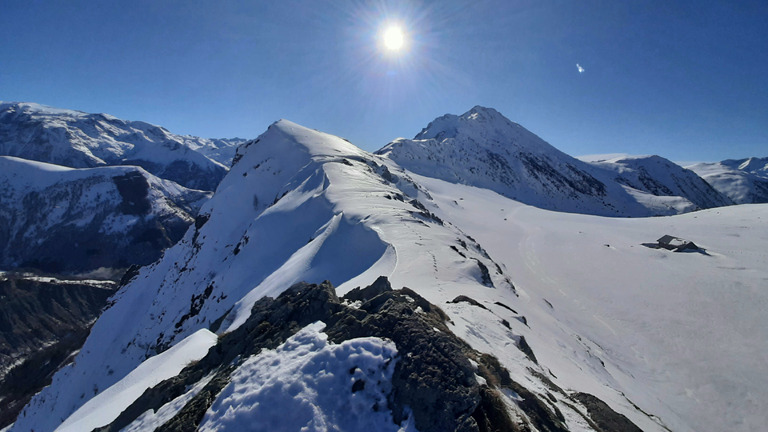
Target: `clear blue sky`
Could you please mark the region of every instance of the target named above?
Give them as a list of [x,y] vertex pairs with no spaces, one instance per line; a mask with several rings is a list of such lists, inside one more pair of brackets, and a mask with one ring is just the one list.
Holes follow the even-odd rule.
[[[446,113],[462,114],[474,105],[491,106],[571,155],[602,153],[658,154],[679,161],[700,161],[768,155],[768,3],[764,0],[714,1],[575,0],[423,1],[172,1],[30,1],[0,0],[0,100],[33,102],[160,124],[173,132],[210,137],[255,137],[280,117],[341,136],[366,149],[374,151],[396,137],[412,137],[436,117]],[[383,52],[379,39],[384,22],[399,22],[408,34],[408,49],[395,55]]]

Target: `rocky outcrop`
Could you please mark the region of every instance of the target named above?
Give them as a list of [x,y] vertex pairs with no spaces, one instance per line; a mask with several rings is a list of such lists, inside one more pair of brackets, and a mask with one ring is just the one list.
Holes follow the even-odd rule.
[[[149,410],[157,410],[181,395],[205,377],[212,377],[190,401],[158,430],[169,431],[195,430],[221,390],[226,386],[233,371],[248,358],[266,349],[273,349],[304,327],[319,320],[327,324],[325,331],[332,342],[337,343],[361,337],[373,336],[394,341],[399,354],[392,379],[392,388],[387,407],[373,407],[374,410],[388,409],[392,411],[394,421],[399,424],[411,415],[417,429],[424,432],[436,431],[527,431],[532,427],[542,431],[566,431],[565,420],[554,405],[546,399],[516,383],[494,357],[475,351],[451,332],[448,318],[443,311],[408,288],[393,290],[386,278],[381,277],[369,287],[351,291],[347,297],[338,298],[330,283],[314,284],[298,283],[275,298],[262,298],[253,306],[250,318],[239,328],[221,336],[218,342],[203,359],[187,367],[178,375],[148,390],[128,408],[111,424],[99,430],[118,431]],[[353,392],[364,387],[364,382],[355,381],[348,391]],[[511,416],[510,403],[515,404],[522,415]],[[504,391],[516,394],[516,399],[505,398]]]

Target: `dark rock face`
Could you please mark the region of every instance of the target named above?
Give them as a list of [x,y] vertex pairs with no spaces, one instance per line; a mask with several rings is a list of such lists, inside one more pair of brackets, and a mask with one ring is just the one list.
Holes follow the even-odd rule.
[[143,215],[148,213],[151,208],[151,204],[148,198],[149,185],[145,177],[137,172],[133,172],[120,176],[116,176],[112,178],[122,199],[120,208],[123,213],[133,215]]
[[0,412],[0,429],[10,423],[32,396],[49,383],[53,373],[65,363],[72,352],[80,348],[88,334],[89,328],[116,289],[116,283],[56,279],[47,277],[32,277],[17,275],[0,277],[0,368],[0,405],[4,407]]
[[584,393],[575,393],[572,397],[583,404],[587,409],[590,417],[599,432],[621,431],[628,432],[642,432],[642,430],[624,416],[614,411],[603,401],[592,395]]
[[[419,431],[527,431],[532,426],[541,431],[566,431],[563,415],[549,400],[533,393],[511,379],[509,374],[494,357],[476,352],[452,333],[446,323],[448,319],[444,312],[408,288],[393,291],[386,278],[381,277],[369,287],[354,290],[340,300],[329,282],[318,285],[302,283],[293,286],[276,298],[262,298],[253,306],[251,316],[241,327],[220,337],[218,342],[203,359],[187,367],[178,375],[148,390],[119,416],[112,424],[99,430],[116,432],[150,409],[156,410],[186,392],[191,385],[212,374],[210,382],[158,431],[182,431],[195,430],[221,390],[228,384],[230,375],[243,361],[265,349],[274,349],[305,326],[317,321],[323,321],[330,341],[337,343],[354,338],[371,336],[389,339],[398,347],[398,358],[392,379],[392,391],[387,400],[395,422],[400,423],[408,416],[407,406]],[[519,396],[518,408],[526,415],[512,420],[500,389],[508,389]],[[362,390],[364,384],[357,382],[350,385],[350,392]],[[349,301],[361,302],[357,308],[345,305]],[[480,385],[477,376],[482,377],[486,382]]]

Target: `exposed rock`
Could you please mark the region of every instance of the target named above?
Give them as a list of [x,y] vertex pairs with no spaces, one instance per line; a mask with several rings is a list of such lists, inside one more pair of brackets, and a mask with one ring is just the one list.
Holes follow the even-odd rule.
[[364,288],[357,287],[347,293],[343,298],[344,300],[355,301],[365,301],[373,298],[387,291],[391,291],[392,289],[391,285],[385,276],[381,276],[371,285]]
[[578,401],[587,408],[588,414],[599,432],[623,431],[624,432],[641,432],[643,431],[623,415],[614,411],[604,402],[591,394],[583,393],[571,394],[571,398]]
[[50,277],[11,274],[0,277],[0,378],[0,404],[3,408],[0,412],[0,428],[10,424],[33,395],[49,383],[54,372],[67,362],[71,353],[81,347],[87,336],[91,325],[115,290],[117,284],[107,281],[100,282],[90,281],[66,280]]
[[[187,367],[178,375],[148,390],[128,408],[110,425],[99,430],[115,431],[125,427],[147,410],[156,410],[187,391],[191,386],[205,377],[213,378],[181,411],[158,430],[171,431],[194,430],[240,363],[265,349],[274,349],[299,330],[312,322],[323,321],[330,341],[336,343],[355,338],[371,336],[389,339],[395,343],[399,353],[392,380],[392,391],[388,398],[394,421],[400,424],[410,413],[419,431],[525,431],[534,428],[541,431],[566,431],[563,416],[545,395],[537,395],[511,379],[509,374],[493,356],[476,352],[449,330],[445,313],[408,288],[392,290],[386,278],[379,278],[373,285],[354,291],[353,298],[363,303],[357,308],[346,306],[336,295],[333,287],[327,282],[317,285],[298,283],[276,298],[263,298],[256,302],[248,319],[241,327],[220,337],[219,341],[203,359]],[[525,415],[513,420],[500,389],[509,389],[520,397],[516,399],[517,406]],[[352,384],[353,391],[365,388],[363,380]],[[481,385],[478,381],[477,375],[485,379]]]
[[481,304],[477,301],[467,296],[463,295],[460,295],[449,302],[451,303],[456,303],[465,302],[470,304],[487,310],[485,306]]

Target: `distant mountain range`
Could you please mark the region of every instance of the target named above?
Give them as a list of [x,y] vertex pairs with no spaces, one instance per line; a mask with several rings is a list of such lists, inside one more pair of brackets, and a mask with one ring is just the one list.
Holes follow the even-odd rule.
[[226,140],[213,140],[172,134],[161,127],[138,121],[125,121],[106,114],[88,114],[77,111],[58,109],[31,103],[0,103],[0,155],[11,156],[75,168],[88,168],[109,165],[130,165],[139,166],[158,177],[173,181],[187,188],[213,191],[226,173],[235,147],[245,140],[240,139]]
[[0,268],[9,269],[26,268],[55,273],[78,273],[92,271],[102,268],[123,270],[133,264],[146,265],[157,259],[163,250],[178,241],[194,219],[200,206],[209,199],[212,193],[184,188],[168,180],[161,179],[136,166],[111,166],[77,169],[0,155]]
[[[124,165],[136,160],[114,130],[103,141],[96,132],[114,123],[160,140],[137,139],[159,166],[179,152],[192,184],[213,172],[193,154],[211,160],[161,128],[103,117],[89,130],[87,115],[26,104],[10,104],[6,116],[22,111],[18,127],[39,138],[0,143],[0,149],[30,142],[53,153],[106,166],[77,169],[10,156],[0,157],[2,235],[16,243],[1,256],[10,267],[51,262],[106,267],[157,260],[127,272],[83,344],[52,377],[50,384],[32,397],[9,431],[153,430],[244,430],[260,424],[266,430],[487,431],[493,430],[588,431],[751,430],[763,424],[761,401],[768,397],[763,343],[768,332],[753,322],[767,297],[756,286],[768,277],[762,250],[768,234],[756,228],[768,212],[766,206],[740,206],[694,173],[660,157],[622,157],[590,163],[570,157],[492,109],[480,107],[436,119],[413,139],[398,139],[372,154],[342,139],[282,119],[260,135],[237,146],[230,167],[210,161],[225,172],[212,193],[182,187],[159,171]],[[681,254],[641,246],[666,234],[688,237],[703,249]],[[28,117],[44,117],[48,126],[30,127]],[[11,121],[4,125],[6,136],[21,137]],[[109,152],[124,155],[114,159],[98,156]]]
[[695,172],[709,183],[722,194],[729,197],[735,204],[762,203],[768,203],[768,158],[752,158],[733,160],[727,160],[715,163],[701,163],[687,167]]

